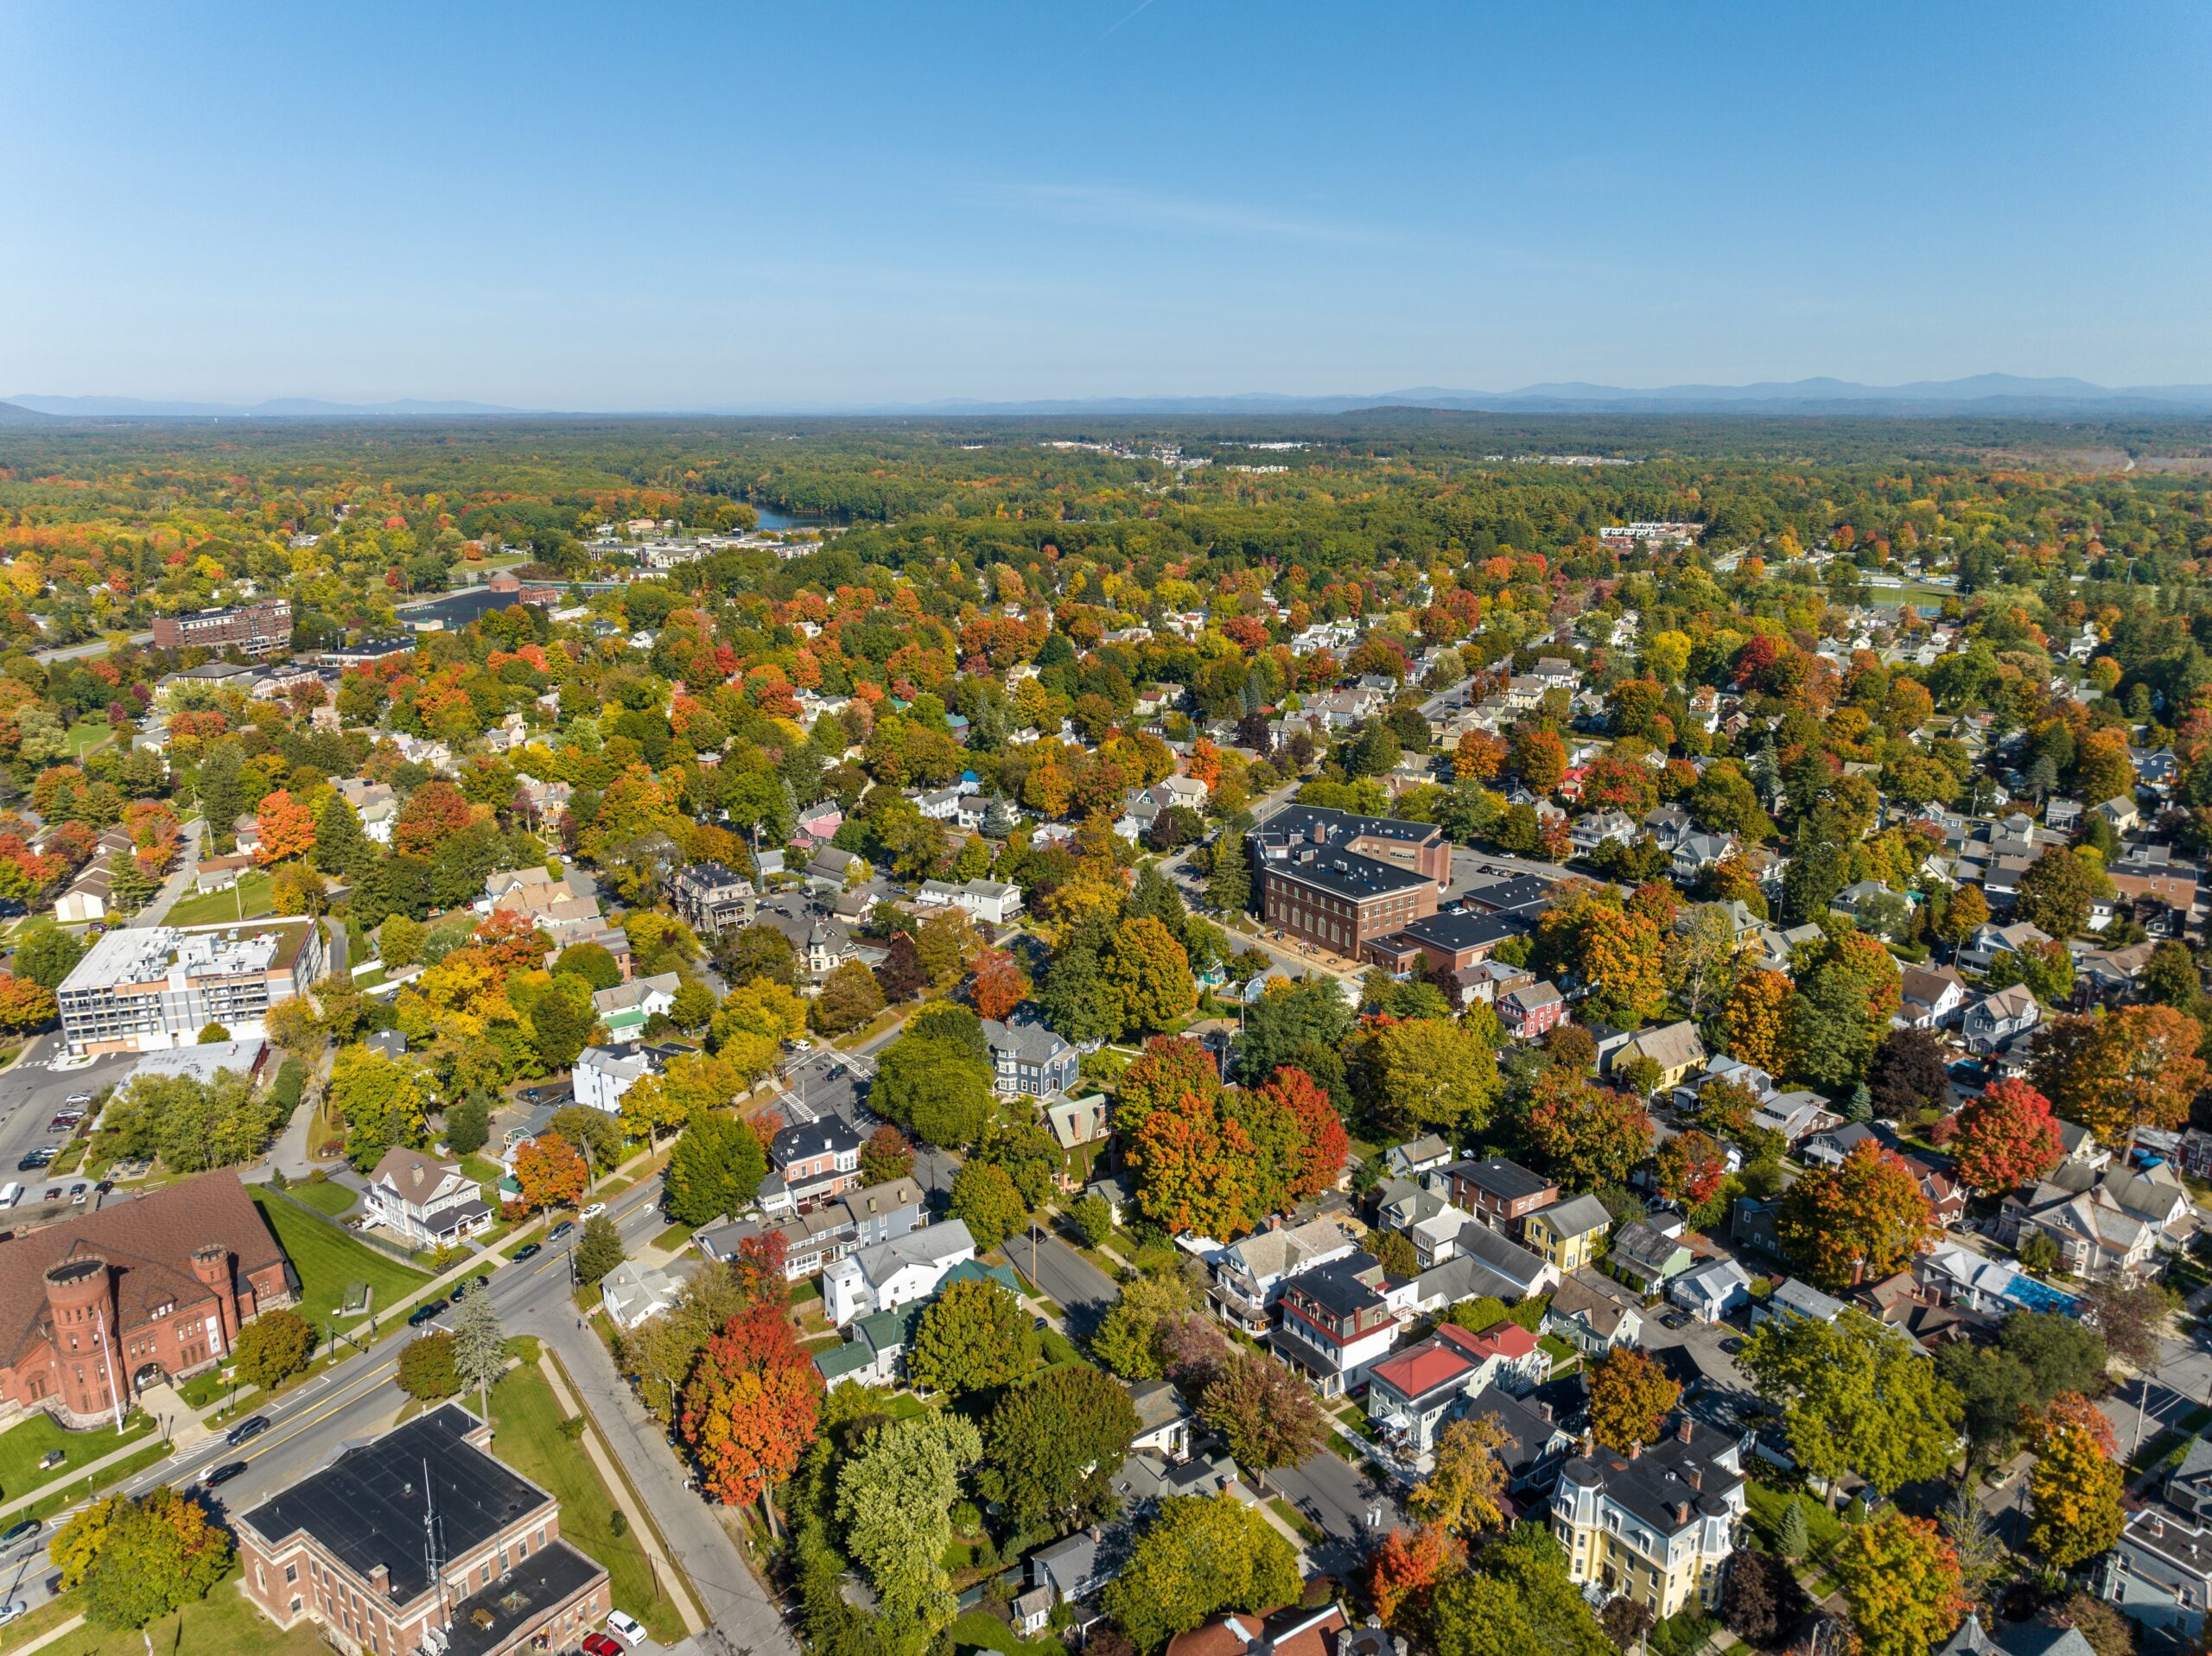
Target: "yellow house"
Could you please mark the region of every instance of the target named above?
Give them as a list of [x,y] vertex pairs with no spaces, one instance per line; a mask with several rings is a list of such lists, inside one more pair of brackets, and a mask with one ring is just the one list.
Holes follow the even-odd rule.
[[1586,1195],[1570,1197],[1528,1215],[1523,1221],[1523,1238],[1526,1247],[1565,1275],[1573,1273],[1593,1261],[1601,1251],[1611,1221],[1610,1212],[1597,1196]]
[[1551,1505],[1554,1535],[1568,1555],[1570,1578],[1643,1603],[1660,1621],[1676,1614],[1694,1599],[1710,1609],[1717,1605],[1723,1564],[1735,1546],[1745,1504],[1738,1440],[1684,1418],[1671,1434],[1648,1448],[1622,1455],[1602,1447],[1563,1466]]
[[1685,1020],[1643,1031],[1612,1051],[1607,1069],[1611,1074],[1622,1065],[1638,1057],[1649,1059],[1658,1070],[1657,1088],[1669,1089],[1681,1083],[1692,1071],[1704,1068],[1708,1055],[1694,1024]]

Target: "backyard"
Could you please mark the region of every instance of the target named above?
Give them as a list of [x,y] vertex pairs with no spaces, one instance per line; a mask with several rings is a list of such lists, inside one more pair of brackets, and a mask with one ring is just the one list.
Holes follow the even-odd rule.
[[289,1187],[289,1193],[296,1199],[334,1218],[341,1216],[353,1209],[359,1199],[358,1192],[349,1186],[335,1181],[299,1181]]
[[327,1323],[343,1302],[349,1285],[365,1282],[373,1289],[372,1309],[385,1311],[430,1279],[427,1274],[347,1236],[343,1231],[295,1208],[282,1196],[257,1190],[252,1197],[287,1253],[302,1285],[300,1310],[311,1323]]
[[181,898],[170,910],[166,923],[173,926],[213,925],[267,916],[271,913],[270,877],[264,871],[255,870],[244,873],[234,886],[227,890],[194,894]]
[[548,1380],[536,1366],[513,1367],[492,1390],[491,1405],[494,1423],[493,1450],[510,1466],[560,1498],[562,1535],[574,1545],[607,1567],[614,1605],[643,1621],[658,1641],[673,1645],[685,1635],[681,1616],[671,1599],[657,1590],[656,1573],[634,1532],[615,1532],[613,1500],[585,1453],[561,1432],[563,1416]]

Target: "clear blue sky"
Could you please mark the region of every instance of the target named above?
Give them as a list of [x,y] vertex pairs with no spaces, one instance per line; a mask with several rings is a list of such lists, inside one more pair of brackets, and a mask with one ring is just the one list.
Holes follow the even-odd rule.
[[2212,382],[2211,8],[2201,4],[1335,3],[1212,0],[718,3],[34,4],[0,3],[8,111],[0,123],[0,394],[464,398],[543,409],[656,409],[1110,395],[1367,392],[1421,385],[1495,390],[1570,378],[1634,386],[1832,375],[1881,383],[1996,371],[2126,384]]

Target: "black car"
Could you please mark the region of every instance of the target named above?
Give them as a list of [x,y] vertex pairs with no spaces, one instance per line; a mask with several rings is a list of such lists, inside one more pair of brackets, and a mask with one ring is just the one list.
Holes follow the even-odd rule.
[[248,1462],[241,1460],[228,1462],[215,1468],[206,1474],[201,1481],[204,1487],[213,1488],[227,1482],[248,1469]]
[[537,1255],[541,1250],[541,1244],[534,1241],[525,1244],[518,1249],[513,1257],[516,1262],[524,1261]]
[[267,1416],[257,1414],[238,1424],[226,1435],[226,1442],[233,1446],[247,1442],[267,1431],[272,1424]]
[[8,1550],[38,1534],[42,1530],[42,1519],[30,1518],[19,1522],[0,1534],[0,1551]]
[[51,1158],[34,1152],[19,1159],[16,1168],[20,1171],[32,1171],[43,1168]]
[[447,1303],[442,1300],[425,1302],[410,1314],[407,1320],[409,1326],[418,1327],[437,1317],[446,1310]]
[[1662,1327],[1669,1330],[1678,1331],[1686,1327],[1689,1320],[1687,1313],[1678,1311],[1667,1314],[1661,1318]]

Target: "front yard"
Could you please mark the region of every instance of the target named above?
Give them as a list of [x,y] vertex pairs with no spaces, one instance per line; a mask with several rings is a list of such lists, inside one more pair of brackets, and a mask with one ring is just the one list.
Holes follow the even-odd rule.
[[427,1274],[347,1236],[343,1231],[298,1210],[279,1196],[257,1191],[253,1198],[290,1260],[302,1285],[300,1312],[312,1323],[328,1323],[344,1302],[349,1285],[365,1282],[372,1290],[372,1308],[381,1315],[431,1279]]
[[[42,1411],[0,1435],[0,1498],[11,1500],[152,1432],[155,1423],[145,1412],[134,1411],[121,1433],[111,1426],[87,1431],[68,1431]],[[49,1451],[60,1450],[65,1458],[61,1467],[41,1471],[39,1462]]]

